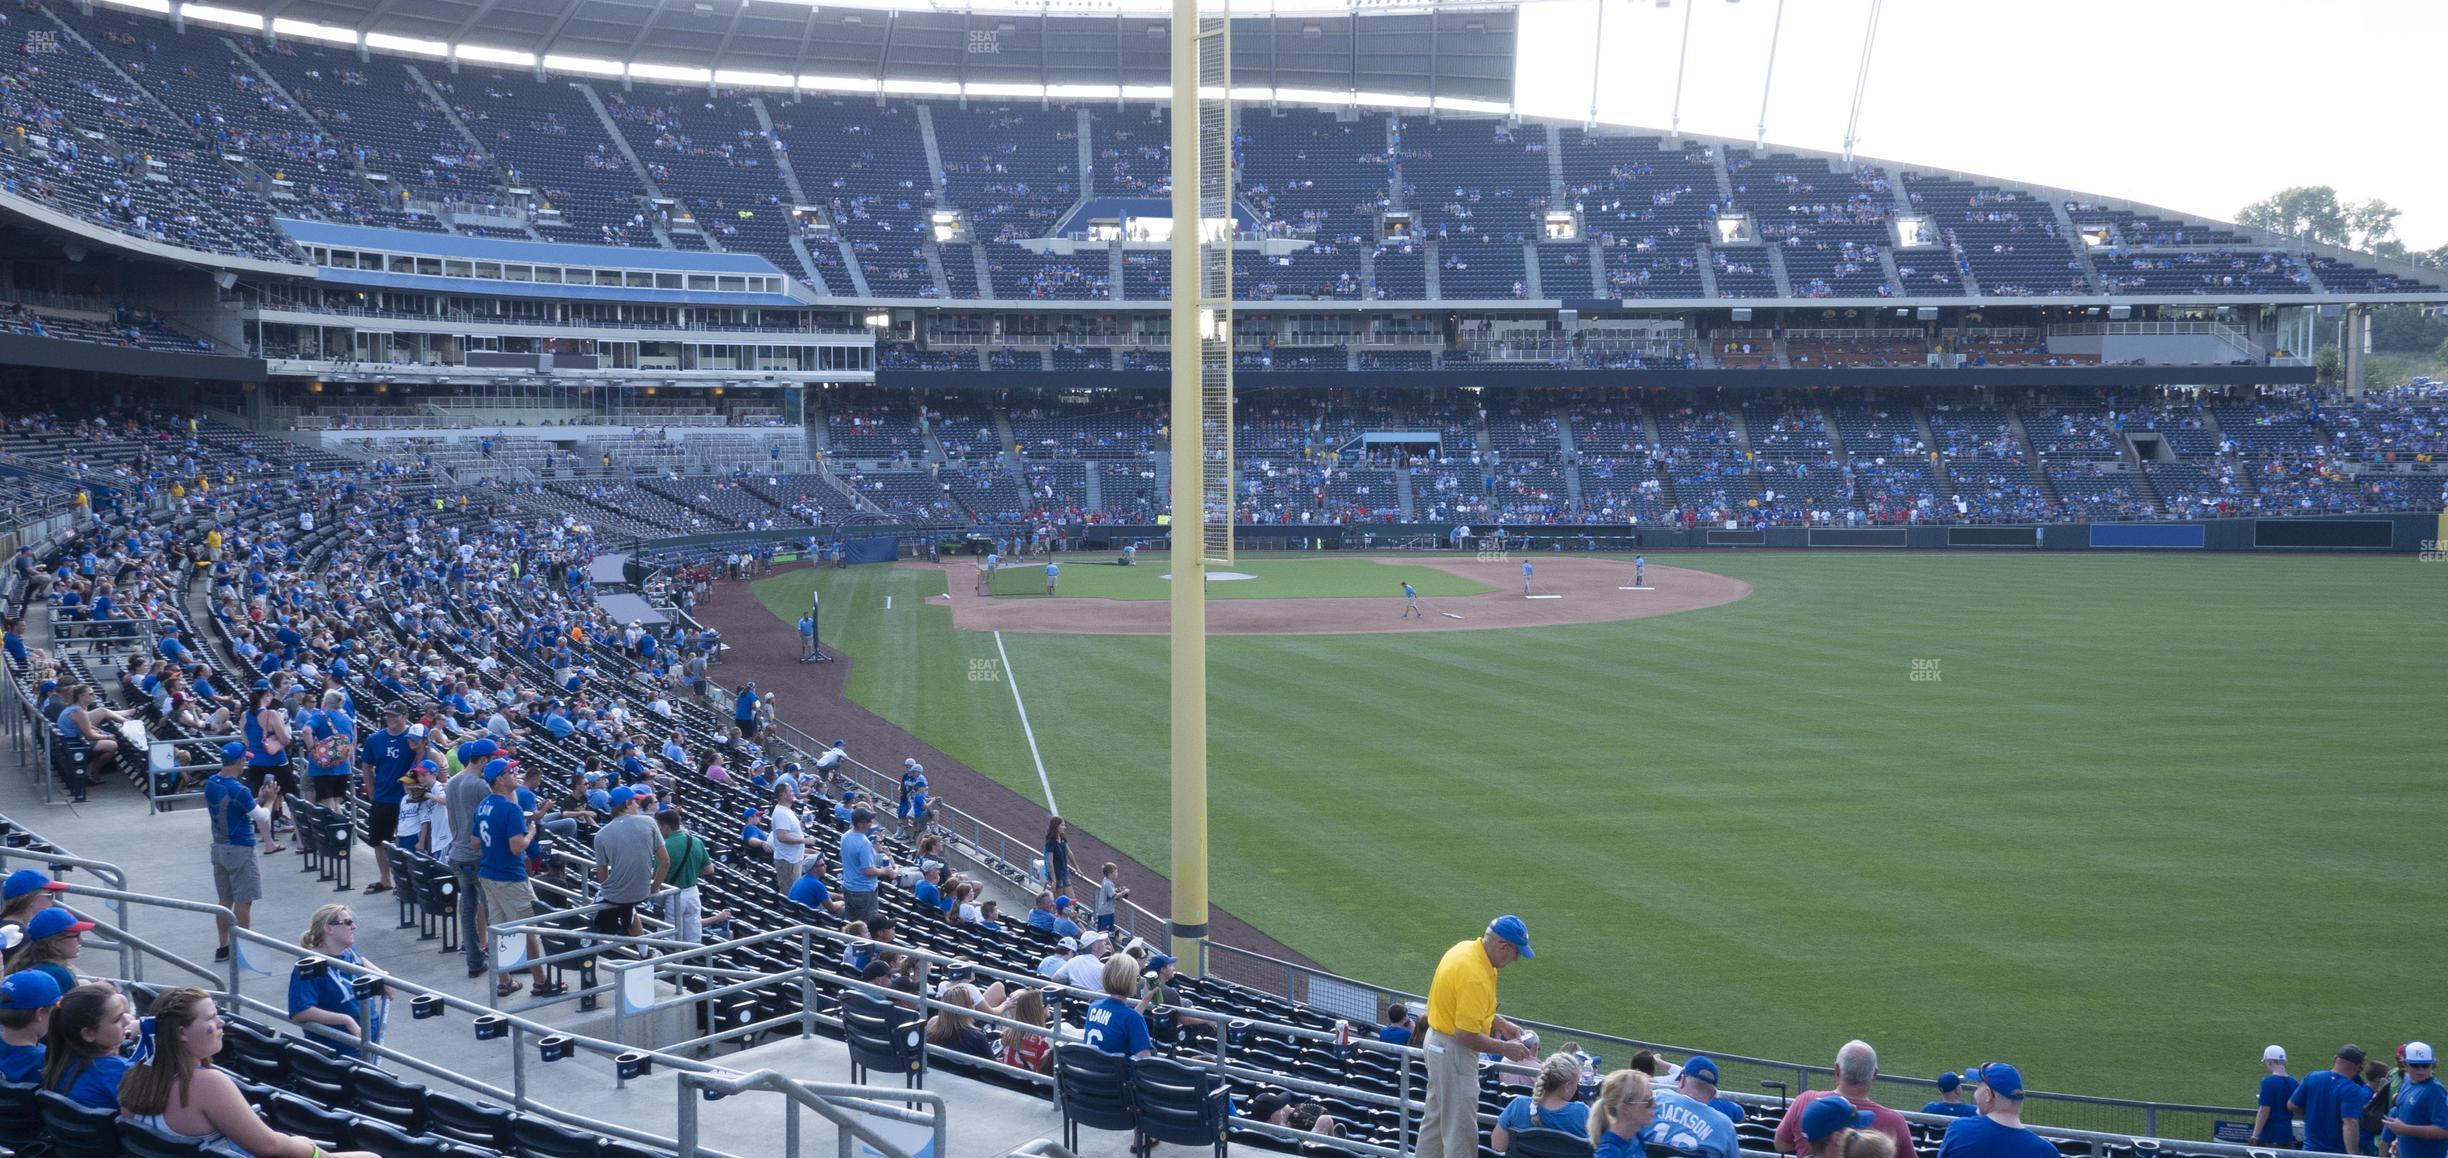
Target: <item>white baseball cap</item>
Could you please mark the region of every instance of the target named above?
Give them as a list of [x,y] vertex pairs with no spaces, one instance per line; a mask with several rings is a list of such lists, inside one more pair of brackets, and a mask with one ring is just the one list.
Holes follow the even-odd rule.
[[2429,1044],[2417,1041],[2407,1043],[2404,1049],[2404,1061],[2406,1065],[2435,1065],[2434,1049]]
[[2287,1051],[2280,1045],[2273,1044],[2266,1047],[2262,1055],[2264,1061],[2275,1061],[2282,1062],[2287,1060]]

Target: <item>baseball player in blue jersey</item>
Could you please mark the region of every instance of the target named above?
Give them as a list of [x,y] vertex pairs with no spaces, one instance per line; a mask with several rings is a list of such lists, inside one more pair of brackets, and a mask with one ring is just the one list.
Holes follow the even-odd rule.
[[1533,570],[1533,564],[1526,560],[1522,564],[1521,572],[1525,597],[1528,597],[1531,593]]
[[1050,562],[1045,566],[1046,594],[1050,596],[1056,595],[1056,587],[1059,574],[1059,569],[1057,564]]
[[1635,568],[1635,586],[1644,585],[1645,556],[1636,555],[1634,560]]
[[1416,616],[1424,619],[1424,611],[1419,607],[1417,594],[1413,585],[1406,581],[1401,584],[1406,603],[1405,611],[1397,618],[1407,618]]

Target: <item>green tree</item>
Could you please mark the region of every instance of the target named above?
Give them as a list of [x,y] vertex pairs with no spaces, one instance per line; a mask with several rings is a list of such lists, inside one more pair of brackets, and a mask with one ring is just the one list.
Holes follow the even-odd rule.
[[2332,244],[2343,244],[2348,234],[2349,222],[2346,208],[2340,204],[2333,186],[2292,187],[2243,208],[2236,217],[2239,224],[2297,238]]
[[2295,186],[2244,207],[2236,218],[2240,224],[2302,239],[2400,258],[2407,257],[2403,244],[2395,236],[2396,223],[2402,211],[2377,198],[2351,203],[2341,200],[2333,186]]
[[2317,383],[2325,385],[2335,385],[2341,378],[2343,367],[2342,353],[2335,345],[2319,348],[2314,358],[2314,365]]

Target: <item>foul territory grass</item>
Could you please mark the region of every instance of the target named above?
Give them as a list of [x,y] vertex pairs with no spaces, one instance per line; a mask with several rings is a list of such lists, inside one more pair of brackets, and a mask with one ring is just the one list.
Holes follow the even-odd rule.
[[[1706,554],[1652,560],[1713,569],[1754,584],[1752,598],[1713,609],[1624,623],[1520,631],[1211,640],[1213,898],[1336,971],[1417,990],[1443,948],[1502,911],[1526,917],[1540,956],[1505,972],[1505,1006],[1537,1018],[1763,1056],[1824,1061],[1849,1036],[1873,1040],[1889,1073],[1930,1075],[1989,1057],[2013,1059],[2037,1088],[2249,1106],[2260,1046],[2280,1041],[2316,1063],[2339,1042],[2386,1043],[2443,1031],[2402,983],[2448,951],[2448,907],[2432,879],[2448,797],[2440,772],[2439,690],[2448,686],[2448,567],[2374,558]],[[1003,678],[1018,678],[1064,814],[1151,865],[1167,864],[1166,651],[1162,638],[1004,635],[1014,672],[1001,671],[992,636],[954,631],[934,573],[860,569],[780,575],[757,588],[779,617],[793,618],[822,581],[830,640],[859,659],[851,692],[864,703],[1029,797],[1041,795]]]
[[[1390,600],[1389,607],[1400,607],[1400,585],[1407,580],[1424,596],[1478,595],[1493,588],[1429,566],[1383,563],[1352,556],[1309,557],[1277,554],[1256,556],[1217,570],[1256,576],[1245,580],[1210,580],[1209,599],[1320,597],[1376,598]],[[1170,598],[1170,563],[1168,555],[1142,553],[1131,567],[1115,565],[1116,553],[1060,555],[1056,598],[1095,598],[1119,600],[1159,600]],[[992,580],[994,595],[1045,598],[1045,559],[1030,559],[1002,565]],[[955,571],[955,581],[974,584],[975,573]]]

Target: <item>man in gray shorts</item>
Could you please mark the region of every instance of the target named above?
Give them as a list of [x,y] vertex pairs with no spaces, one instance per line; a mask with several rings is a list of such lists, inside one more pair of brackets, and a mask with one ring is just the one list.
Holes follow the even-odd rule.
[[[233,742],[221,749],[222,765],[205,783],[204,795],[211,827],[211,858],[216,898],[221,905],[232,910],[237,927],[251,928],[251,904],[263,895],[253,813],[256,801],[240,776],[247,758],[246,744]],[[215,915],[220,936],[215,961],[227,961],[231,954],[231,918]]]
[[481,850],[472,831],[476,809],[492,791],[479,770],[493,756],[498,746],[488,738],[461,743],[457,753],[463,768],[445,783],[445,804],[453,840],[449,861],[456,880],[461,934],[469,977],[482,976],[491,970],[484,944],[484,927],[480,919],[483,903],[476,877]]

